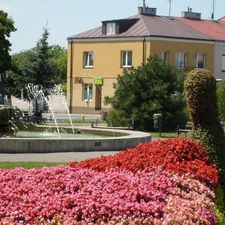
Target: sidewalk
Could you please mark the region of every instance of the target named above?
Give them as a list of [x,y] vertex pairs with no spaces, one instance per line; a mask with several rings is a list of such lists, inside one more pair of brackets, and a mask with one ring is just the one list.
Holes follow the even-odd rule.
[[106,151],[104,152],[72,152],[52,153],[44,153],[38,154],[34,153],[26,154],[27,153],[19,154],[10,154],[0,153],[0,162],[71,162],[75,161],[79,162],[89,158],[95,158],[103,156],[113,155],[117,153],[116,151]]
[[[97,119],[101,120],[101,115],[99,114],[75,114],[59,113],[55,113],[54,115],[56,120],[63,120],[61,119],[67,120],[71,118],[73,120],[83,120],[81,119],[88,120],[97,120]],[[50,113],[42,113],[43,118],[48,118],[46,119],[50,118],[51,115],[52,117],[52,114]]]

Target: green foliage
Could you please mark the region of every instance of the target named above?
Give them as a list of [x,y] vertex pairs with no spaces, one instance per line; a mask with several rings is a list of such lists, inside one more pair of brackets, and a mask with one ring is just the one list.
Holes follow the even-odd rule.
[[8,82],[5,86],[5,89],[8,91],[6,92],[17,97],[21,97],[21,90],[26,87],[29,83],[33,83],[34,81],[33,76],[34,72],[33,71],[31,66],[30,68],[30,60],[31,60],[36,57],[35,56],[35,52],[32,50],[27,50],[13,55],[12,58],[12,67],[10,71],[8,71],[8,79],[7,77]]
[[216,206],[215,210],[218,221],[218,225],[224,225],[225,223],[225,204],[223,200],[224,198],[224,192],[222,187],[220,185],[216,192],[216,197],[215,202]]
[[56,63],[56,74],[55,83],[62,84],[62,83],[66,84],[66,80],[67,66],[67,49],[64,48],[58,45],[54,45],[51,50],[52,60],[53,58],[55,65]]
[[217,82],[217,100],[218,104],[219,116],[224,122],[225,120],[225,81],[220,81],[222,82]]
[[106,116],[106,121],[109,126],[118,127],[126,127],[130,126],[132,122],[130,118],[125,115],[124,111],[111,109],[109,112],[107,118]]
[[220,222],[219,224],[225,224],[225,202],[223,201],[224,197],[224,192],[222,187],[220,186],[219,186],[216,191],[216,200],[215,198],[216,209],[217,217]]
[[147,59],[147,63],[136,68],[132,67],[132,68],[123,70],[123,74],[118,76],[116,85],[114,83],[115,93],[112,98],[106,97],[104,102],[111,104],[115,110],[123,111],[124,117],[135,121],[136,129],[152,131],[153,129],[153,114],[158,113],[162,113],[163,117],[163,128],[175,128],[177,124],[182,123],[187,119],[184,109],[186,105],[183,94],[183,88],[184,74],[180,71],[175,70],[161,59],[156,56],[150,57]]
[[[48,95],[48,90],[55,84],[63,83],[64,85],[66,82],[66,77],[67,55],[67,51],[59,46],[49,46],[48,41],[49,33],[47,29],[44,29],[42,36],[38,41],[35,48],[29,50],[23,51],[12,56],[12,61],[13,67],[9,74],[7,87],[9,93],[17,97],[21,97],[21,90],[25,89],[29,83],[30,84],[42,86],[42,90]],[[26,92],[24,92],[22,96],[26,97]]]
[[203,129],[205,128],[207,129],[214,124],[217,124],[221,133],[222,129],[219,122],[218,111],[217,101],[216,88],[216,80],[209,70],[201,70],[195,69],[188,73],[185,83],[186,97],[188,103],[189,109],[195,128],[197,128],[200,124]]
[[191,132],[190,136],[192,139],[199,140],[199,143],[202,145],[207,147],[206,149],[206,153],[210,158],[211,162],[216,163],[218,166],[219,161],[218,159],[218,155],[216,153],[217,144],[215,138],[216,140],[216,137],[211,135],[208,130],[205,129],[205,130],[201,128],[197,128]]
[[48,41],[49,33],[47,29],[43,29],[43,33],[41,38],[39,39],[35,48],[34,47],[35,55],[36,56],[30,63],[30,65],[34,72],[34,81],[33,85],[41,85],[45,88],[49,88],[49,86],[53,86],[54,82],[55,75],[56,69],[56,65],[53,60],[53,58],[51,53],[52,46],[49,46]]
[[11,32],[15,32],[16,30],[16,28],[14,26],[14,22],[10,17],[9,19],[8,14],[1,10],[0,11],[0,74],[3,73],[9,69],[10,69],[11,65],[11,57],[9,54],[10,49],[11,45],[10,41],[8,39],[10,36]]
[[194,128],[192,132],[192,138],[200,140],[201,144],[207,147],[206,150],[207,154],[210,156],[210,160],[218,165],[220,172],[220,183],[225,191],[225,143],[224,132],[222,127],[220,123],[218,110],[216,88],[216,80],[210,71],[206,70],[201,70],[195,69],[188,73],[185,82],[185,90],[188,107],[190,113]]

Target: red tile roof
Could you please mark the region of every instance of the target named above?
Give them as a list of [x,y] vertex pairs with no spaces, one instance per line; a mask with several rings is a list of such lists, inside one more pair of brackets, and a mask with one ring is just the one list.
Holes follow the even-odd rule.
[[184,18],[178,18],[178,20],[194,29],[199,31],[204,34],[210,37],[215,40],[224,40],[225,42],[225,21],[221,21],[205,20],[196,20]]
[[207,40],[225,40],[225,20],[218,21],[206,20],[196,20],[177,17],[157,16],[151,16],[140,14],[135,15],[126,19],[136,18],[139,19],[136,23],[123,33],[111,35],[102,34],[102,26],[90,30],[70,37],[67,39],[76,39],[99,38],[110,38],[143,37],[158,37],[177,38],[184,39]]

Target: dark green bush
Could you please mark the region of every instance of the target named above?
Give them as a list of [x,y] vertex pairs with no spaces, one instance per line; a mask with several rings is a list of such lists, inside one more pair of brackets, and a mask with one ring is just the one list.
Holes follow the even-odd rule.
[[[145,64],[142,65],[135,68],[124,69],[122,74],[117,76],[117,80],[113,87],[115,88],[114,96],[111,97],[107,96],[104,100],[106,104],[110,104],[113,109],[124,112],[125,118],[130,118],[131,120],[135,119],[135,129],[146,131],[154,131],[153,120],[153,115],[157,113],[162,113],[163,117],[163,128],[175,128],[172,126],[185,122],[185,117],[184,108],[187,106],[183,95],[185,74],[181,71],[176,70],[156,55],[148,58]],[[117,122],[121,122],[118,119]]]
[[201,70],[195,69],[188,73],[185,82],[185,93],[189,111],[193,125],[193,130],[191,136],[194,139],[198,139],[202,145],[206,146],[206,153],[210,156],[210,160],[218,165],[220,173],[220,182],[225,192],[225,142],[224,131],[220,123],[218,110],[216,88],[216,80],[210,71],[206,70]]

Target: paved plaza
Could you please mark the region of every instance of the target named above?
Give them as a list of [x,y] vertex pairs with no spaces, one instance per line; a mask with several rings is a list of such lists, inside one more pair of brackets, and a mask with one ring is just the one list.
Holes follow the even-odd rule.
[[42,153],[38,154],[34,153],[25,154],[27,153],[17,154],[10,154],[0,153],[0,161],[3,162],[71,162],[75,161],[79,162],[86,159],[90,158],[94,158],[104,156],[113,155],[117,152],[115,151],[106,151],[102,152],[77,152],[49,153]]

